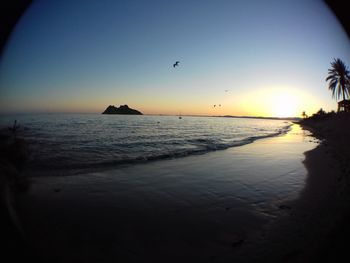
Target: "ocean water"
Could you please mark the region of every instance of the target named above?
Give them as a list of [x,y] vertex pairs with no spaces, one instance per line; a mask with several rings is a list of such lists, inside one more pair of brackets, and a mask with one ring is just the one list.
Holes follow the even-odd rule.
[[[63,261],[109,262],[113,259],[140,261],[144,260],[181,262],[190,259],[195,262],[214,259],[218,262],[257,262],[265,252],[264,248],[249,253],[255,260],[246,259],[246,254],[240,254],[243,249],[258,246],[263,240],[266,229],[280,216],[284,216],[291,211],[289,201],[297,198],[304,187],[307,172],[302,161],[306,158],[303,153],[316,146],[299,126],[280,120],[207,117],[145,116],[52,114],[12,116],[1,118],[2,126],[10,126],[16,118],[21,127],[19,134],[28,142],[31,154],[30,161],[25,173],[33,176],[28,191],[21,195],[19,205],[28,240],[37,251],[41,251],[46,261],[56,257]],[[276,136],[251,144],[255,139]],[[232,254],[233,249],[238,249],[239,254]],[[287,132],[283,137],[276,135]]]
[[204,154],[212,151],[221,150],[250,143],[257,139],[278,135],[287,131],[292,123],[283,120],[213,117],[190,117],[184,116],[181,120],[176,116],[150,116],[83,114],[38,114],[34,115],[13,115],[1,116],[0,123],[1,127],[11,126],[16,119],[20,127],[19,135],[28,142],[30,155],[29,166],[32,171],[43,172],[50,170],[50,174],[74,174],[95,169],[115,168],[119,165],[129,165],[172,158],[177,158],[200,154]]

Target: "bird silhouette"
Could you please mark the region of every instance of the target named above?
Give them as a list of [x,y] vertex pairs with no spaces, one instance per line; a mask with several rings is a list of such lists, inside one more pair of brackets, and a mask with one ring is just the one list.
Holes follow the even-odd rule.
[[179,65],[179,61],[176,61],[173,65],[174,68]]
[[225,92],[228,92],[230,90],[225,90]]
[[212,107],[216,107],[216,105],[215,105]]

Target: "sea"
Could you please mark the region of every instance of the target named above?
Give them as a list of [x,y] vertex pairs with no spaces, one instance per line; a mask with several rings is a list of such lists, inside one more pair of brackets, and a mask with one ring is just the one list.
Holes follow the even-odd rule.
[[[304,153],[317,145],[308,134],[297,125],[285,120],[219,117],[161,116],[138,115],[65,114],[38,114],[34,115],[9,115],[0,117],[2,128],[11,127],[16,119],[19,129],[16,136],[24,139],[28,148],[29,160],[21,174],[30,178],[28,190],[19,196],[19,206],[29,243],[47,259],[57,258],[64,262],[75,261],[74,255],[79,255],[76,261],[89,262],[110,262],[114,260],[142,262],[146,259],[162,262],[207,261],[212,258],[216,262],[258,262],[267,249],[254,250],[264,241],[266,230],[279,218],[295,211],[292,201],[299,197],[306,183],[307,171],[303,163]],[[255,253],[243,253],[247,247],[253,249]]]
[[135,115],[70,114],[24,114],[20,115],[3,115],[0,119],[0,128],[12,127],[15,120],[19,126],[18,135],[25,140],[28,146],[29,158],[28,166],[34,175],[47,174],[47,170],[54,175],[71,175],[95,170],[142,163],[209,153],[213,151],[218,151],[251,143],[258,139],[275,136],[285,133],[290,129],[291,122],[283,120],[222,117],[217,117],[167,116]]

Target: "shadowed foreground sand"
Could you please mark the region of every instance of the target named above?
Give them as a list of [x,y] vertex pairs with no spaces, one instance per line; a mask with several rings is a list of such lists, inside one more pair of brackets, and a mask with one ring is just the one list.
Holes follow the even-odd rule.
[[339,231],[335,231],[346,205],[345,200],[347,196],[342,173],[330,150],[324,144],[317,147],[317,141],[294,125],[293,130],[286,135],[260,140],[248,145],[203,155],[139,165],[75,176],[34,178],[29,192],[19,195],[18,208],[27,243],[36,256],[46,262],[308,262],[327,257],[335,261],[334,256],[339,249]]

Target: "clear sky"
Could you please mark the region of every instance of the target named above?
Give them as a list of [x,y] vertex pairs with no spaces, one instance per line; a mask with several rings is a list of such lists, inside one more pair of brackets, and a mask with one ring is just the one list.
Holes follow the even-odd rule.
[[[350,42],[340,25],[326,5],[320,0],[227,0],[197,0],[170,0],[125,1],[89,0],[34,1],[17,25],[8,43],[0,65],[0,112],[101,112],[109,105],[126,104],[147,114],[180,114],[274,116],[300,116],[304,109],[309,115],[321,108],[328,110],[336,109],[336,100],[332,99],[325,80],[331,60],[340,57],[348,66],[350,61]],[[176,61],[181,61],[176,69],[171,65]]]

